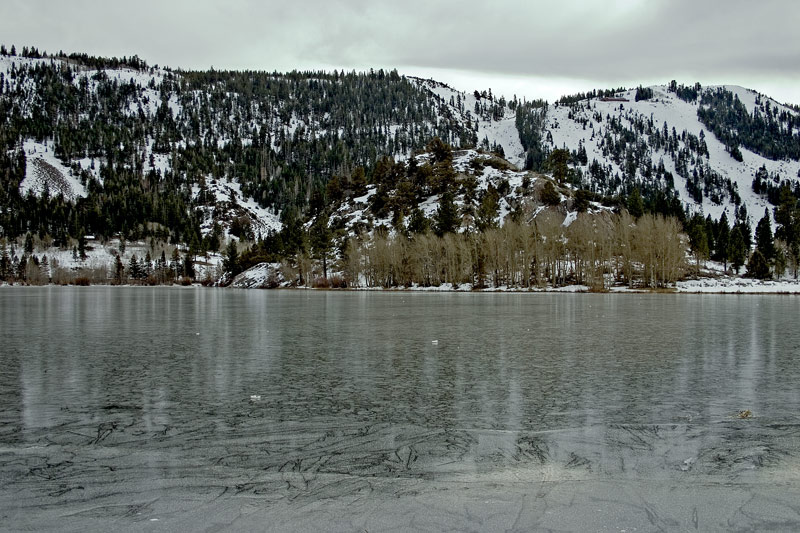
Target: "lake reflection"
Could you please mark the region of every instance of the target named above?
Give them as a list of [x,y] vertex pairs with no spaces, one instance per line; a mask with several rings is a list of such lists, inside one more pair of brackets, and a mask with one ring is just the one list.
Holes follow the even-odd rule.
[[[48,288],[0,288],[0,325],[3,342],[0,376],[2,516],[20,527],[97,527],[101,524],[132,530],[166,521],[179,528],[206,528],[212,515],[222,528],[248,529],[266,519],[278,529],[464,529],[592,529],[599,508],[614,511],[606,524],[711,529],[798,525],[797,495],[799,489],[800,335],[796,332],[798,299],[788,296],[489,294],[202,290],[179,288]],[[736,416],[750,409],[751,419]],[[565,505],[570,512],[551,513]]]

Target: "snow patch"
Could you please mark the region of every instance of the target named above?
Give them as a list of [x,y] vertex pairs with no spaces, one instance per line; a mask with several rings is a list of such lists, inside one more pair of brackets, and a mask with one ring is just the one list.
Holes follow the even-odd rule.
[[[503,116],[498,119],[482,120],[474,114],[475,105],[480,101],[471,93],[458,91],[446,85],[430,80],[415,78],[408,78],[421,88],[427,90],[439,98],[446,107],[449,113],[458,117],[463,125],[468,121],[476,128],[475,132],[479,143],[485,139],[492,145],[496,144],[502,147],[505,159],[517,167],[521,167],[524,163],[524,152],[516,125],[516,114],[507,104],[503,109]],[[451,97],[456,102],[460,99],[462,108],[450,104]]]
[[679,292],[696,293],[763,293],[786,294],[800,294],[800,281],[794,280],[760,280],[726,276],[718,278],[703,278],[677,282],[676,287]]
[[236,217],[246,217],[257,239],[259,233],[264,237],[270,232],[278,232],[283,228],[278,213],[263,207],[251,198],[246,198],[241,191],[241,183],[225,180],[216,180],[207,178],[204,188],[195,183],[192,187],[193,198],[202,202],[206,206],[202,209],[206,215],[206,219],[201,226],[201,231],[205,235],[211,232],[215,221],[219,222],[223,228],[226,238],[230,238],[231,224]]
[[231,282],[230,287],[237,288],[274,288],[279,286],[284,280],[283,276],[280,270],[280,263],[260,263],[237,275]]
[[65,199],[74,200],[78,197],[86,197],[88,192],[78,177],[74,176],[73,171],[55,157],[53,143],[47,141],[40,143],[33,140],[26,140],[23,144],[23,148],[26,158],[26,170],[25,177],[20,184],[20,193],[24,195],[31,191],[37,196],[41,196],[46,187],[51,197],[62,193]]

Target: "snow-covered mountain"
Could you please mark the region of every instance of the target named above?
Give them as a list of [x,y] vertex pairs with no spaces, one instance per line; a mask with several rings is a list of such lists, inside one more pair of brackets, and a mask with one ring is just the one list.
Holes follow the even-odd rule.
[[[287,217],[304,217],[326,200],[326,186],[334,176],[346,183],[363,166],[369,182],[378,159],[387,155],[404,162],[436,136],[463,153],[455,161],[456,168],[491,152],[502,157],[520,173],[503,177],[510,187],[501,194],[501,215],[511,212],[526,169],[549,174],[548,158],[556,149],[569,151],[567,187],[590,190],[597,198],[617,198],[622,204],[635,187],[654,205],[660,200],[717,219],[724,211],[731,220],[738,205],[745,206],[753,222],[771,208],[781,184],[800,194],[800,149],[798,111],[742,87],[683,87],[675,84],[565,98],[556,103],[509,101],[482,91],[460,91],[435,81],[400,76],[397,72],[325,73],[181,72],[149,67],[138,61],[69,57],[25,57],[0,55],[0,97],[6,177],[3,186],[19,192],[3,196],[4,233],[12,235],[33,223],[17,216],[26,195],[57,197],[80,204],[90,215],[72,221],[46,222],[39,232],[68,233],[81,223],[85,232],[146,234],[154,221],[179,241],[234,237],[247,240],[281,229]],[[435,210],[437,199],[428,198],[419,206],[427,216]],[[493,169],[478,175],[479,191],[491,181]],[[752,131],[743,132],[739,113]]]
[[[662,166],[672,177],[672,183],[662,180],[660,186],[675,189],[683,205],[693,212],[701,212],[716,219],[726,210],[730,219],[737,203],[742,202],[752,217],[760,217],[766,208],[771,208],[766,195],[753,192],[752,182],[760,170],[774,180],[786,180],[797,185],[800,169],[800,161],[789,159],[771,159],[740,146],[742,161],[736,161],[723,141],[716,137],[698,118],[702,94],[723,91],[733,94],[751,114],[769,105],[773,112],[784,112],[797,117],[797,112],[757,93],[737,86],[703,87],[697,99],[691,103],[681,99],[665,85],[647,88],[653,93],[649,99],[636,101],[636,90],[621,92],[613,98],[593,98],[567,105],[551,106],[548,111],[546,125],[546,144],[551,148],[565,148],[574,151],[584,148],[587,162],[575,166],[583,173],[585,185],[599,189],[592,179],[592,163],[597,160],[607,176],[625,176],[627,161],[613,155],[613,144],[629,133],[634,134],[628,144],[645,152],[635,174],[635,181],[645,183],[653,179],[653,169]],[[659,130],[662,139],[669,137],[667,142],[655,142],[654,130]],[[695,178],[698,173],[704,173],[709,184],[703,184],[703,177]],[[700,194],[692,180],[699,181]],[[698,149],[701,142],[706,149]]]
[[[753,181],[758,177],[776,187],[786,180],[794,190],[800,183],[800,160],[791,157],[771,158],[740,144],[741,161],[735,159],[725,141],[719,138],[698,118],[704,95],[719,93],[729,94],[751,114],[776,116],[774,123],[781,124],[777,117],[782,114],[792,117],[794,144],[800,147],[800,112],[752,90],[736,86],[696,87],[697,95],[690,101],[677,95],[682,88],[672,84],[643,88],[649,98],[637,100],[637,89],[616,92],[609,96],[590,95],[538,107],[536,111],[541,119],[541,149],[546,155],[556,149],[566,149],[572,153],[573,184],[605,196],[627,195],[633,187],[673,192],[688,213],[701,213],[717,220],[725,211],[730,221],[737,206],[744,205],[752,218],[758,218],[773,207],[765,191],[754,192]],[[475,112],[475,105],[485,105],[487,100],[468,92],[460,92],[436,82],[418,80],[421,87],[437,95],[453,114],[474,128],[477,137],[486,149],[500,150],[508,161],[521,168],[525,168],[526,154],[521,143],[517,113],[521,103],[489,101],[490,110],[479,117]],[[492,114],[491,105],[501,110]],[[791,125],[783,124],[784,134]]]

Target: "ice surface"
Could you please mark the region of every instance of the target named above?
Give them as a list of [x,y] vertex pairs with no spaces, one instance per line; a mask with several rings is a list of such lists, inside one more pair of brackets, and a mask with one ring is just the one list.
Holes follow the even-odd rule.
[[446,294],[204,290],[177,288],[5,288],[0,296],[0,328],[3,332],[3,370],[0,374],[0,506],[5,530],[254,530],[299,531],[451,530],[514,531],[797,530],[800,525],[800,431],[794,299],[779,296]]

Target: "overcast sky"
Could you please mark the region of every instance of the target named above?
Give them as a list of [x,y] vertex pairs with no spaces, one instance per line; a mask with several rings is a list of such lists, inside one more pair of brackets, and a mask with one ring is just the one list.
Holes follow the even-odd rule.
[[2,0],[0,7],[0,42],[48,50],[81,51],[104,56],[138,55],[149,63],[187,69],[240,69],[273,70],[397,68],[401,74],[432,77],[463,90],[492,88],[495,94],[553,100],[562,94],[591,89],[664,83],[674,78],[683,83],[734,84],[756,89],[783,102],[800,103],[800,3],[795,0],[627,0],[602,2],[595,0],[495,0],[491,2],[422,0],[385,2],[378,0],[230,0],[213,2],[202,0],[139,0],[130,3],[113,0]]

